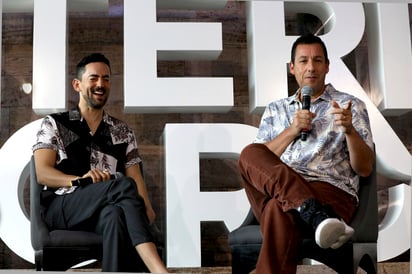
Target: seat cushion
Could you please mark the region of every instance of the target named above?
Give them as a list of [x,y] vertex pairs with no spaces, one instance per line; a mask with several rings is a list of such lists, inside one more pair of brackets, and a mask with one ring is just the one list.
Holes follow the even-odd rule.
[[102,236],[92,232],[82,231],[58,230],[54,230],[49,233],[49,237],[43,246],[54,247],[58,247],[79,246],[102,245]]
[[262,242],[262,237],[260,231],[260,226],[258,225],[249,225],[241,227],[240,227],[229,233],[229,244],[231,245],[235,244],[236,245],[259,244],[259,246]]

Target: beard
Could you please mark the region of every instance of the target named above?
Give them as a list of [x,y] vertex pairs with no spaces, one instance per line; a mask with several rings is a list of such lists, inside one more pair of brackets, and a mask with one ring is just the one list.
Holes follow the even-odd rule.
[[82,95],[85,101],[86,101],[88,106],[94,109],[102,109],[106,103],[109,96],[105,96],[107,91],[105,88],[100,87],[98,88],[92,89],[88,89],[87,94]]

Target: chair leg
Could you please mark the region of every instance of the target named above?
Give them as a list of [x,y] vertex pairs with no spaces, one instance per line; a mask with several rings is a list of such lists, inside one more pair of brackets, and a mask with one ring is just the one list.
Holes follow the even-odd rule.
[[43,268],[43,250],[38,250],[36,251],[35,252],[35,265],[36,271],[41,271]]
[[242,249],[242,247],[233,247],[232,245],[232,274],[248,274],[253,270],[255,269],[258,256],[259,256],[259,249],[253,250],[247,250],[245,253]]
[[354,273],[356,273],[358,267],[360,267],[369,274],[376,274],[377,272],[377,250],[376,243],[356,243],[355,245],[354,243],[354,248],[353,265]]
[[369,255],[365,255],[362,259],[360,263],[359,262],[359,267],[361,267],[366,273],[371,274],[376,274],[377,272],[377,266],[376,261],[373,260]]

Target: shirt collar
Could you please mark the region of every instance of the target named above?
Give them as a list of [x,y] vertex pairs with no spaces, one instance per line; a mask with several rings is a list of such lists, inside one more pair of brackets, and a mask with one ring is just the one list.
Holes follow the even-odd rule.
[[[316,99],[316,101],[320,100],[327,101],[332,101],[332,99],[331,92],[332,94],[335,90],[335,89],[331,84],[327,84],[326,83],[324,92]],[[300,103],[299,96],[300,93],[298,89],[294,94],[286,99],[287,103],[289,104]]]
[[333,100],[331,93],[335,92],[335,88],[330,84],[326,84],[324,92],[317,98],[317,100],[321,100],[328,101],[329,102]]
[[[72,121],[83,121],[84,118],[81,115],[80,110],[78,106],[76,106],[76,107],[70,110],[69,113],[69,119]],[[110,119],[109,120],[109,116],[104,110],[103,115],[103,122],[108,123],[109,123]]]

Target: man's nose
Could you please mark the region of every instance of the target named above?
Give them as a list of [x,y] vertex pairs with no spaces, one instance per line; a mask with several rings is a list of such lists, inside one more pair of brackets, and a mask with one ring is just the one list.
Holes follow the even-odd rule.
[[314,69],[314,62],[311,60],[309,60],[307,64],[307,70],[309,71],[313,71]]
[[100,87],[105,87],[105,83],[104,78],[99,78],[97,82],[97,86]]

